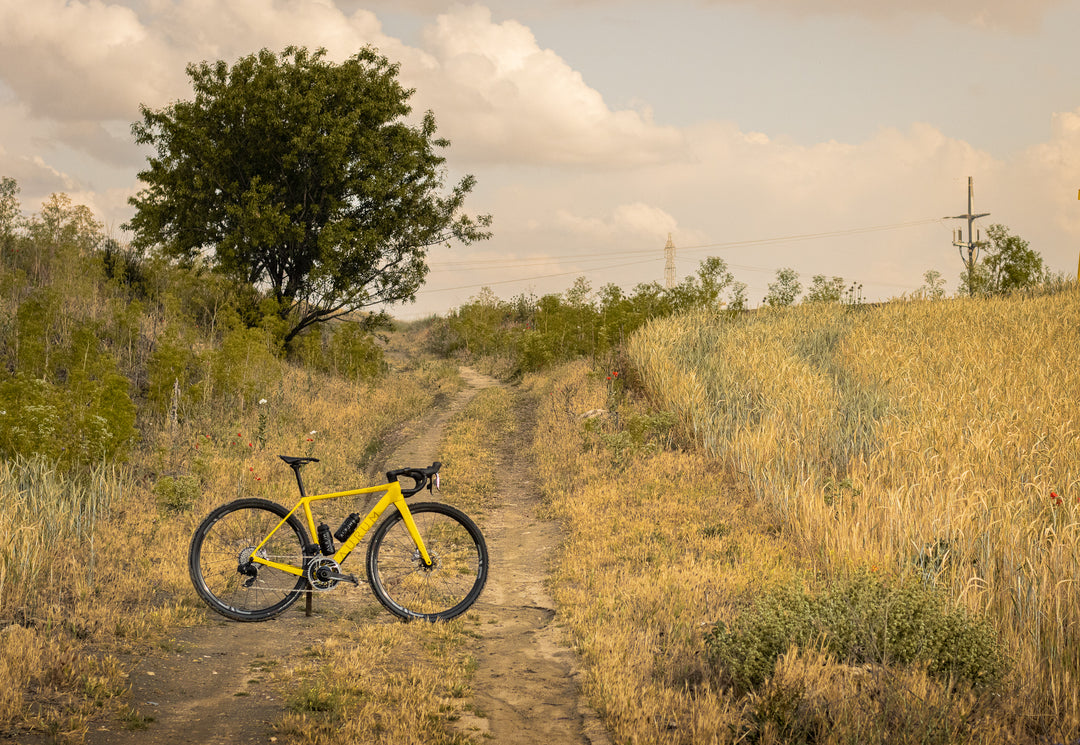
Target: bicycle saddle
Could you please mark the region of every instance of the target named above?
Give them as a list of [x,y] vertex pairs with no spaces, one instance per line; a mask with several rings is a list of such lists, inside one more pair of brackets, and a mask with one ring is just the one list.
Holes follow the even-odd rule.
[[319,462],[319,458],[309,457],[302,457],[279,455],[278,457],[290,466],[295,467],[304,465],[313,462]]

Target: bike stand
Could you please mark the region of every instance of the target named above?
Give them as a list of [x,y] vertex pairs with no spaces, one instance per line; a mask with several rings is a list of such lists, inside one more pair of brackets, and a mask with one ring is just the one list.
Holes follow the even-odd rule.
[[309,618],[312,614],[312,601],[313,593],[310,589],[306,593],[305,615]]

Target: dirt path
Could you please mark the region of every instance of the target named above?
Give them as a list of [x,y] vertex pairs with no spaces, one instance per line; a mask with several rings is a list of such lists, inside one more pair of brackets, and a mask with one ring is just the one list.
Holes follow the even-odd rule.
[[[531,420],[527,407],[519,406],[521,425],[502,453],[500,492],[503,504],[486,519],[485,530],[492,562],[488,585],[475,609],[482,617],[475,649],[477,668],[473,682],[475,709],[485,716],[465,716],[456,725],[471,735],[485,732],[494,743],[584,743],[606,745],[610,742],[594,714],[580,704],[574,673],[574,654],[561,645],[553,604],[544,587],[550,553],[558,539],[558,527],[535,517],[539,500],[521,442],[527,441]],[[219,621],[180,633],[172,649],[141,659],[130,671],[132,718],[127,724],[145,723],[145,729],[129,729],[114,719],[92,726],[86,741],[92,745],[141,745],[145,743],[271,743],[271,724],[282,714],[283,702],[267,679],[274,670],[292,663],[282,650],[296,657],[327,633],[319,613],[305,617],[302,601],[284,615],[269,622],[250,624]],[[434,460],[445,423],[481,389],[500,383],[464,367],[462,372],[469,385],[444,410],[431,416],[387,461],[424,463]],[[377,622],[394,623],[388,615]]]
[[[484,527],[492,562],[488,586],[475,608],[481,615],[483,634],[474,647],[478,666],[473,682],[474,702],[485,718],[463,717],[462,728],[489,734],[495,743],[585,743],[607,745],[609,741],[596,715],[580,702],[575,672],[576,656],[561,643],[561,633],[555,624],[555,605],[544,587],[550,558],[560,536],[557,524],[536,517],[541,497],[533,482],[527,449],[521,446],[530,440],[534,423],[533,410],[518,401],[518,428],[500,453],[498,490],[502,504],[486,519]],[[476,376],[469,381],[473,385],[497,385],[493,379]]]

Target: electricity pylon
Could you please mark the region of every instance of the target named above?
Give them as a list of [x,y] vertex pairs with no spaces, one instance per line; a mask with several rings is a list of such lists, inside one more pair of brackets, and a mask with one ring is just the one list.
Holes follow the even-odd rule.
[[675,246],[672,239],[671,233],[668,233],[667,242],[665,246],[665,256],[666,260],[665,269],[665,286],[668,290],[674,288],[676,283],[675,256]]

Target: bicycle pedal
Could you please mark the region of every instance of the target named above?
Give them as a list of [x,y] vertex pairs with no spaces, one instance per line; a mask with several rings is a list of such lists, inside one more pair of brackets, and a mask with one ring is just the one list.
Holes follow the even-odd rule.
[[355,586],[359,586],[359,582],[354,575],[346,575],[336,572],[327,572],[327,578],[341,582],[349,582]]

